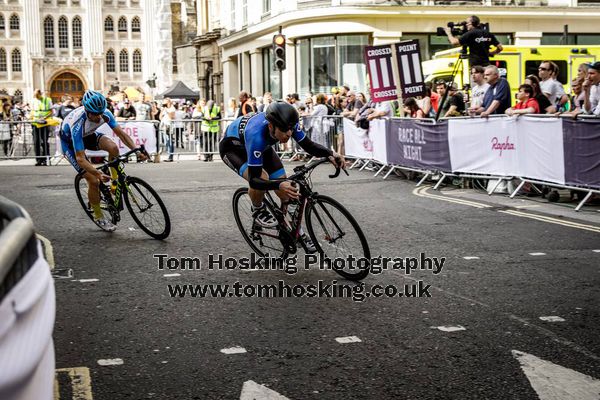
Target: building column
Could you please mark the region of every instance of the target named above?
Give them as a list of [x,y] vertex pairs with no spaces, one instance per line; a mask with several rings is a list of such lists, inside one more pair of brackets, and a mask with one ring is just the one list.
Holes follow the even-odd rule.
[[288,40],[286,42],[286,69],[282,73],[282,80],[281,84],[282,92],[281,94],[284,99],[287,94],[293,93],[297,93],[296,74],[296,50],[295,43]]
[[251,86],[252,93],[255,97],[260,96],[264,93],[262,59],[262,53],[260,49],[254,49],[250,54],[250,61],[252,69],[251,80]]
[[515,46],[537,46],[541,45],[542,32],[515,32],[514,36],[515,42]]
[[225,103],[227,98],[233,97],[237,99],[239,92],[238,93],[239,83],[238,75],[239,73],[237,63],[230,59],[226,59],[222,62],[223,80],[222,82],[223,86],[224,101]]
[[253,71],[254,71],[250,53],[246,52],[241,53],[242,63],[242,80],[241,89],[253,94],[252,79]]

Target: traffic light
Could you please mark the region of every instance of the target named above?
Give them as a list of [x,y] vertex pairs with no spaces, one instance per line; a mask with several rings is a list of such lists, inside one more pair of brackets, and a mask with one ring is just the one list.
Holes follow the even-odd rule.
[[286,69],[286,62],[285,58],[286,48],[285,50],[286,39],[283,34],[278,34],[273,36],[273,53],[274,57],[273,64],[273,69],[281,71]]

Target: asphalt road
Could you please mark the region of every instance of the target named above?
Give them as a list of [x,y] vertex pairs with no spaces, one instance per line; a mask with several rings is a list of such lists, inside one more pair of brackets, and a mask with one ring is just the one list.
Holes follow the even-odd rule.
[[[353,285],[332,271],[300,268],[295,274],[278,271],[209,270],[205,266],[198,270],[159,270],[155,253],[177,258],[197,257],[205,264],[210,253],[236,258],[248,257],[251,251],[237,230],[231,208],[232,193],[244,183],[221,163],[183,162],[170,164],[127,165],[127,173],[146,179],[158,190],[167,205],[174,226],[170,237],[164,241],[151,240],[126,215],[113,235],[98,230],[82,212],[72,186],[74,170],[66,166],[42,168],[24,166],[0,168],[1,194],[23,205],[32,215],[37,231],[52,243],[56,269],[71,269],[74,276],[55,280],[57,299],[55,338],[58,398],[131,399],[233,399],[238,398],[343,399],[583,399],[600,397],[600,219],[597,207],[585,207],[581,214],[561,204],[550,204],[539,199],[514,199],[449,188],[440,193],[427,188],[415,190],[414,183],[391,176],[386,182],[367,171],[351,171],[351,176],[330,180],[328,166],[314,172],[315,190],[336,198],[350,210],[364,229],[373,254],[388,257],[445,257],[442,272],[389,270],[365,278],[366,289],[378,285],[410,288],[420,280],[429,287],[430,297],[365,298],[363,302],[347,297],[278,298],[236,297],[216,298],[170,297],[168,284],[263,284],[314,285],[320,282]],[[69,370],[78,377],[89,375],[89,383],[68,376]]]

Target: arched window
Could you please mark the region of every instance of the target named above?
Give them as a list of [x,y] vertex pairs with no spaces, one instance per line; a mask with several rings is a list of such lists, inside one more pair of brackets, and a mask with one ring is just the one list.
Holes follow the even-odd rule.
[[106,54],[106,68],[107,72],[116,72],[115,61],[115,54],[113,50],[109,49]]
[[120,71],[123,72],[128,72],[129,70],[129,66],[128,53],[126,49],[122,49],[120,53],[119,58]]
[[0,94],[7,95],[8,95],[8,91],[7,90],[3,88],[4,89],[0,89]]
[[142,58],[141,51],[137,48],[133,53],[133,57],[132,61],[133,67],[133,72],[142,72]]
[[114,30],[114,25],[113,20],[111,16],[109,16],[105,19],[104,24],[104,31],[107,32],[113,32]]
[[0,72],[7,72],[7,56],[6,51],[4,48],[0,48]]
[[127,19],[123,16],[119,18],[118,23],[118,31],[121,32],[127,32]]
[[51,16],[47,16],[44,20],[44,38],[45,48],[49,48],[50,49],[54,48],[54,21],[52,17]]
[[141,32],[141,27],[140,20],[137,16],[133,18],[131,24],[132,32]]
[[11,56],[12,62],[12,71],[15,72],[22,72],[21,55],[21,51],[17,48],[12,51],[12,58]]
[[67,18],[63,16],[59,18],[58,25],[59,44],[59,48],[64,49],[68,48],[68,25]]
[[81,20],[79,16],[76,16],[72,21],[72,28],[73,48],[76,49],[81,49],[82,47],[82,33]]
[[18,97],[22,98],[23,94],[21,90],[20,89],[16,89],[18,90],[15,90],[13,95],[14,97]]
[[10,17],[10,30],[19,30],[20,28],[20,21],[18,15],[14,14]]
[[5,28],[5,19],[3,14],[0,14],[0,30],[4,30]]

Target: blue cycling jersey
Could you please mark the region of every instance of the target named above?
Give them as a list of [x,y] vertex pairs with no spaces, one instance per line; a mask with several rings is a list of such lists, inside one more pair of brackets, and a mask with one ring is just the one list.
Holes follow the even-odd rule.
[[72,142],[74,151],[76,152],[84,150],[84,146],[83,137],[89,135],[96,134],[96,130],[106,122],[111,129],[113,129],[118,126],[118,124],[113,115],[109,110],[105,110],[101,116],[101,120],[98,123],[88,120],[86,112],[83,106],[82,106],[69,113],[62,124],[60,134],[62,141],[68,143]]
[[[263,152],[270,146],[276,144],[278,140],[270,136],[268,125],[264,112],[238,118],[227,128],[226,137],[234,137],[239,139],[245,146],[248,158],[247,166],[263,166]],[[296,124],[291,137],[297,142],[302,141],[307,135],[300,129],[299,124]]]

